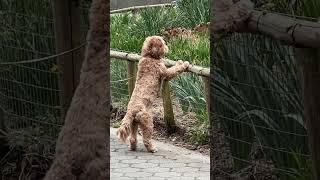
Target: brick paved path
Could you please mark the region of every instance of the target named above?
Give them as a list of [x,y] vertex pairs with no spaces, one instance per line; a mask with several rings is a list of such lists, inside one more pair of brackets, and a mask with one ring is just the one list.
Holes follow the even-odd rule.
[[129,151],[127,145],[120,143],[116,137],[116,129],[112,128],[111,127],[110,132],[111,137],[110,142],[111,154],[111,180],[209,180],[210,158],[194,152],[168,144],[156,141],[158,152],[153,154],[146,152],[143,146],[141,137],[139,135],[138,142],[139,140],[137,151]]

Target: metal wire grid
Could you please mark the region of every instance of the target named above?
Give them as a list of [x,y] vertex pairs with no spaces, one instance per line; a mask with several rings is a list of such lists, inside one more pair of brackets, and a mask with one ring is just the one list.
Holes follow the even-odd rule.
[[[235,162],[236,169],[240,169],[253,164],[250,158],[253,143],[257,141],[259,146],[265,154],[267,160],[272,160],[275,167],[275,172],[280,174],[280,178],[288,178],[287,174],[296,174],[291,168],[297,168],[297,159],[308,160],[310,155],[309,154],[306,131],[303,120],[303,108],[301,98],[301,92],[299,82],[296,75],[296,68],[293,48],[284,46],[277,42],[266,37],[254,35],[244,35],[236,34],[225,39],[220,43],[215,45],[212,55],[213,59],[211,67],[213,73],[211,81],[211,92],[214,98],[212,104],[214,110],[209,115],[217,120],[212,125],[222,124],[224,130],[224,134],[229,143],[232,151],[231,155]],[[213,136],[223,135],[213,133]]]
[[[23,2],[17,1],[11,1],[7,4],[2,1],[0,8],[0,14],[1,18],[0,23],[0,64],[0,82],[0,107],[4,109],[5,113],[5,124],[8,129],[8,133],[9,141],[15,145],[22,145],[16,142],[21,142],[23,147],[31,149],[32,152],[48,157],[52,157],[55,140],[63,124],[60,115],[61,108],[59,98],[60,90],[58,80],[59,74],[55,57],[42,61],[30,63],[15,64],[14,62],[29,60],[47,57],[55,54],[55,44],[51,1],[43,0],[37,0],[40,2],[28,1]],[[82,17],[83,31],[86,32],[88,25],[87,15],[88,9],[81,10]],[[34,7],[30,8],[35,3],[42,7],[39,9]],[[82,40],[85,40],[85,32]],[[89,1],[84,2],[89,4]]]

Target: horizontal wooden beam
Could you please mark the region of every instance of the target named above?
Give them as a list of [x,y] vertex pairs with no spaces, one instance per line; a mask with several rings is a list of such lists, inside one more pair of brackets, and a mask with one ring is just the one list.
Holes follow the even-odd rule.
[[254,33],[268,36],[287,45],[290,45],[295,47],[316,48],[320,48],[320,23],[314,21],[310,21],[299,19],[286,15],[269,12],[254,10],[254,4],[249,0],[241,0],[238,2],[233,4],[231,0],[217,0],[213,7],[215,13],[213,16],[211,26],[211,31],[214,39],[221,39],[222,37],[234,32],[243,33]]
[[110,14],[121,13],[125,12],[138,10],[143,9],[155,7],[159,7],[174,6],[174,4],[172,3],[163,3],[165,4],[160,4],[148,5],[140,6],[136,6],[125,8],[114,10],[110,11]]
[[[110,50],[110,56],[111,58],[115,58],[123,60],[134,61],[140,61],[138,60],[142,57],[140,55],[132,53],[121,52],[112,50]],[[186,70],[188,71],[198,75],[206,77],[210,77],[210,70],[209,68],[205,68],[200,66],[193,65],[189,65],[188,69]],[[168,59],[163,59],[166,66],[169,67],[174,66],[176,62],[177,61],[175,61]]]
[[247,22],[248,22],[248,32],[259,33],[269,36],[285,44],[294,46],[299,47],[320,48],[320,23],[316,22],[309,21],[303,20],[299,20],[288,16],[272,13],[268,13],[260,11],[253,10],[250,17]]

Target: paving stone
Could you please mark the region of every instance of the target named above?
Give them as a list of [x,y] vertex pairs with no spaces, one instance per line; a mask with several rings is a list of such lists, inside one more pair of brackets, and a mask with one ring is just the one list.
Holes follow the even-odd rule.
[[210,172],[210,166],[209,165],[206,167],[201,167],[199,171],[208,172]]
[[146,180],[166,180],[166,178],[160,177],[148,177],[148,179]]
[[200,172],[189,172],[183,173],[183,176],[186,177],[196,177],[196,178],[205,176],[206,175],[203,175],[207,173],[209,178],[211,176],[209,174],[211,173],[206,172],[202,172],[198,171]]
[[198,172],[199,170],[199,168],[188,167],[185,167],[181,168],[171,168],[171,171],[174,172]]
[[197,168],[206,167],[207,165],[203,163],[190,163],[186,166],[191,167],[196,167]]
[[119,173],[111,172],[110,175],[111,178],[118,177],[122,177],[123,175],[123,173]]
[[114,160],[122,160],[131,159],[135,159],[138,157],[134,156],[125,156],[123,155],[119,156],[119,154],[117,154],[111,155],[113,154],[109,155],[112,157],[109,159]]
[[126,163],[133,164],[138,164],[147,162],[147,160],[134,159],[134,160],[133,162],[131,158],[130,160],[122,160],[118,163],[124,163],[128,164]]
[[[197,180],[195,179],[204,180],[209,180],[210,175],[209,171],[210,169],[209,163],[205,163],[203,160],[204,159],[209,162],[209,157],[205,156],[201,156],[201,158],[197,158],[198,156],[193,157],[192,154],[193,152],[190,151],[190,156],[182,156],[178,148],[173,146],[167,146],[166,143],[156,147],[160,150],[156,153],[149,153],[145,150],[141,140],[139,140],[137,151],[129,151],[127,145],[123,145],[118,141],[116,139],[115,133],[113,133],[111,128],[110,150],[111,160],[111,175],[110,179],[113,180]],[[167,147],[162,149],[163,145]]]
[[152,160],[164,160],[165,158],[165,156],[152,156],[152,158],[151,158],[148,156],[138,156],[137,159],[141,159]]
[[205,176],[203,177],[197,177],[196,180],[209,180],[209,177]]
[[162,164],[168,163],[172,163],[173,161],[172,160],[168,160],[163,158],[159,159],[150,159],[146,161],[149,163],[164,163]]
[[177,177],[181,177],[182,173],[172,172],[157,172],[159,173],[155,173],[154,176],[159,177],[169,177],[170,178],[175,177],[179,178]]
[[153,163],[141,163],[139,164],[132,164],[131,167],[138,168],[142,168],[146,169],[147,168],[153,168],[159,166],[159,164]]
[[187,165],[184,163],[177,163],[173,161],[174,162],[166,163],[162,163],[161,162],[160,167],[167,167],[171,168],[176,167],[183,168]]
[[[118,177],[114,178],[116,180],[133,180],[133,178],[127,177]],[[112,179],[114,179],[112,178],[110,178]]]
[[124,176],[127,177],[136,177],[139,178],[137,177],[142,178],[151,177],[152,175],[152,173],[142,172],[127,172],[129,173],[124,173]]
[[151,168],[143,169],[144,172],[149,172],[153,173],[160,172],[169,172],[170,170],[170,168],[158,167],[153,167],[155,168]]
[[[192,177],[175,177],[171,178],[166,178],[166,180],[196,180],[196,178]],[[209,180],[208,178],[207,180]]]
[[131,165],[123,163],[122,163],[118,163],[114,164],[111,164],[111,167],[114,168],[119,168],[117,169],[121,168],[122,169],[127,168]]
[[[111,170],[112,172],[121,173],[134,172],[140,172],[143,170],[139,168],[133,168],[129,167],[131,168],[127,168],[126,167],[125,172],[124,171],[124,169],[120,168],[122,169],[118,168],[112,168]],[[148,171],[143,171],[146,172]]]

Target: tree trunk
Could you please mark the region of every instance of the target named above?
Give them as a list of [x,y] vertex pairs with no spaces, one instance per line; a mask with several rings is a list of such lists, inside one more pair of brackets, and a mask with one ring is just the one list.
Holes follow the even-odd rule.
[[91,180],[100,180],[109,179],[109,142],[108,138],[109,132],[109,127],[108,123],[110,103],[109,88],[109,71],[110,59],[108,58],[109,46],[108,42],[109,36],[109,2],[105,0],[93,0],[90,13],[90,28],[87,39],[88,43],[84,60],[81,71],[79,84],[74,95],[69,109],[66,115],[65,123],[60,133],[56,146],[56,151],[55,158],[51,167],[46,175],[45,180],[80,180],[84,179]]

